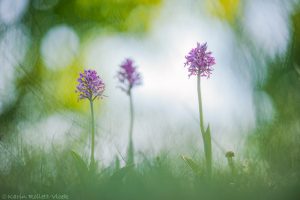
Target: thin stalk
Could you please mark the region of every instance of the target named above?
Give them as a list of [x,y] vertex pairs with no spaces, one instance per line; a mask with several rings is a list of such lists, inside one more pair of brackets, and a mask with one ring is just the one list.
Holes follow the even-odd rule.
[[228,157],[227,159],[229,167],[230,167],[232,175],[234,176],[235,174],[235,170],[234,161],[232,157]]
[[202,106],[201,87],[201,77],[199,73],[197,76],[197,84],[198,102],[199,109],[200,125],[200,130],[202,135],[204,147],[205,156],[206,160],[207,172],[209,177],[211,176],[212,170],[212,157],[211,138],[209,126],[206,131],[204,127],[203,111]]
[[90,168],[92,168],[95,162],[94,156],[95,140],[95,128],[94,117],[93,102],[94,101],[90,100],[91,116],[92,132],[91,147],[91,153],[90,164]]
[[235,166],[234,162],[234,158],[233,160],[234,156],[234,152],[230,151],[228,151],[225,155],[225,156],[227,159],[228,164],[231,171],[233,178],[236,174]]
[[202,135],[206,132],[205,131],[203,119],[202,101],[201,92],[201,78],[199,73],[197,76],[197,85],[198,101],[199,110],[200,124],[200,128]]
[[132,137],[133,133],[134,117],[134,113],[133,100],[131,92],[129,92],[129,96],[130,110],[130,118],[129,135],[129,141],[127,153],[127,164],[129,165],[134,164],[134,150]]

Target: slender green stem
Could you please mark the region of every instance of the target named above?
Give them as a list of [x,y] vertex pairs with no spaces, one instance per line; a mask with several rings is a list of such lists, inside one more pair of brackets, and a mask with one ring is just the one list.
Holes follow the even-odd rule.
[[211,138],[209,126],[206,131],[204,126],[203,111],[202,106],[201,87],[201,78],[199,73],[197,76],[197,84],[198,102],[199,109],[200,125],[200,130],[202,135],[204,147],[205,156],[206,160],[207,172],[209,177],[211,176],[212,170],[212,153]]
[[127,164],[129,165],[134,164],[134,150],[132,137],[133,133],[134,117],[134,113],[133,100],[131,92],[129,92],[129,96],[130,110],[130,118],[129,135],[129,141],[127,153]]
[[95,140],[95,126],[94,117],[93,102],[94,101],[90,100],[91,116],[92,132],[91,147],[91,152],[90,167],[92,168],[95,162],[94,156]]
[[131,141],[132,139],[133,130],[134,120],[134,113],[133,100],[131,92],[129,95],[130,105],[130,122],[129,137]]
[[202,101],[201,92],[201,78],[199,73],[197,76],[197,85],[198,101],[199,110],[200,124],[200,128],[202,135],[205,134],[205,131],[203,119]]
[[234,161],[232,157],[228,157],[227,159],[229,167],[230,167],[232,175],[234,176],[235,174],[235,170]]
[[229,151],[227,152],[226,152],[225,156],[227,159],[228,164],[230,169],[231,169],[232,176],[234,177],[236,174],[236,173],[234,162],[234,158],[233,160],[234,156],[234,152],[230,151]]

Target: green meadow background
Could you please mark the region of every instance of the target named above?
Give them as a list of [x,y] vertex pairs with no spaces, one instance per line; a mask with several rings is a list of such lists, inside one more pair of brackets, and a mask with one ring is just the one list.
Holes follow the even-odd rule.
[[[247,0],[0,0],[0,199],[7,199],[150,199],[250,199],[295,200],[300,198],[300,6],[299,0],[273,1]],[[213,143],[213,172],[210,178],[206,174],[204,154],[198,119],[196,79],[188,76],[184,57],[199,42],[206,42],[216,61],[211,77],[202,79],[202,93],[205,123],[210,124]],[[97,70],[106,84],[105,97],[95,101],[96,133],[95,159],[98,167],[94,170],[89,170],[90,136],[91,131],[89,101],[79,100],[75,91],[79,72],[89,68]],[[125,164],[129,122],[129,99],[118,87],[116,76],[119,66],[126,57],[132,58],[142,75],[143,85],[133,89],[135,112],[135,123],[133,133],[135,152],[135,165]],[[234,152],[234,157],[230,158],[225,154],[230,151]]]

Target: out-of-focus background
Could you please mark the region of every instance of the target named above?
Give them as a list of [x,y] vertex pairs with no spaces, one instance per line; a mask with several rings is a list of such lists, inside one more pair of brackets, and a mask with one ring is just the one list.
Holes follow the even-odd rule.
[[75,90],[78,73],[88,68],[96,69],[106,83],[105,98],[96,102],[96,143],[95,158],[104,166],[110,166],[118,156],[123,164],[121,157],[126,154],[129,122],[129,97],[117,87],[116,73],[123,60],[128,57],[134,59],[138,69],[142,73],[143,85],[133,89],[133,96],[135,108],[135,123],[133,138],[138,162],[145,157],[154,157],[163,152],[178,158],[180,154],[198,157],[202,151],[202,140],[199,132],[196,85],[195,77],[188,77],[188,69],[184,68],[185,56],[199,42],[206,42],[217,61],[210,79],[202,79],[202,91],[205,123],[211,126],[214,156],[215,161],[221,165],[226,162],[223,153],[230,150],[234,151],[238,159],[260,159],[267,169],[282,173],[295,172],[300,166],[300,51],[300,12],[299,1],[293,0],[150,0],[0,0],[0,146],[1,152],[0,173],[8,173],[15,154],[21,151],[19,146],[26,146],[33,150],[53,151],[53,148],[63,150],[73,149],[88,157],[90,145],[89,102],[83,100],[79,101]]

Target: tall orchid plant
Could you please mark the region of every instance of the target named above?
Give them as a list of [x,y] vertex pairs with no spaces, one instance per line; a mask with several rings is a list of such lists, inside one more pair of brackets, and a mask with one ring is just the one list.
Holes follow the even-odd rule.
[[94,70],[88,69],[90,70],[84,70],[84,72],[79,74],[79,78],[77,79],[78,83],[76,90],[77,93],[79,93],[79,99],[88,99],[90,103],[91,115],[91,122],[92,126],[91,135],[91,150],[90,165],[90,169],[91,167],[92,169],[95,164],[94,154],[95,144],[95,128],[94,111],[93,104],[94,100],[98,98],[98,99],[103,97],[103,93],[105,89],[105,85],[102,79],[98,76],[96,71]]
[[133,63],[134,61],[128,58],[120,65],[120,69],[117,74],[117,77],[120,83],[119,88],[123,91],[129,96],[130,116],[129,137],[129,142],[127,150],[127,165],[135,164],[134,163],[134,149],[132,135],[133,135],[134,117],[134,106],[133,102],[132,89],[137,86],[142,84],[142,79],[140,74],[137,70]]
[[204,121],[202,104],[201,87],[201,77],[205,77],[209,78],[213,69],[212,68],[213,65],[215,65],[215,59],[212,55],[212,52],[208,51],[207,50],[207,43],[202,44],[198,43],[197,42],[197,47],[192,49],[185,58],[186,58],[185,66],[188,66],[189,77],[194,75],[197,76],[197,85],[198,101],[199,111],[200,127],[200,131],[202,135],[204,145],[204,149],[206,161],[207,171],[208,175],[211,176],[212,170],[212,154],[211,135],[209,125],[205,128]]

